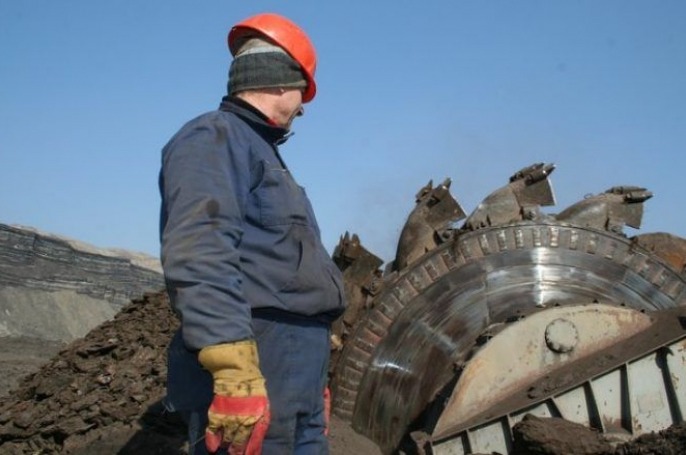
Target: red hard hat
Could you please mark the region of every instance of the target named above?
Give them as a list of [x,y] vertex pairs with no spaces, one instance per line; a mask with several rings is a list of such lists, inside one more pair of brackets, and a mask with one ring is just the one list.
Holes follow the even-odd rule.
[[315,97],[316,91],[316,85],[314,78],[316,67],[316,53],[313,45],[309,38],[301,28],[285,17],[272,13],[263,13],[248,18],[233,26],[228,35],[228,44],[231,54],[235,56],[237,50],[236,45],[240,43],[240,38],[249,35],[259,34],[268,38],[283,49],[295,60],[299,63],[306,80],[307,86],[303,95],[303,102],[307,103]]

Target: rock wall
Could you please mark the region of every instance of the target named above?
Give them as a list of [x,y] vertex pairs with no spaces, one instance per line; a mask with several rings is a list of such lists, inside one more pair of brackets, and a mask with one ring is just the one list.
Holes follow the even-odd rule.
[[45,233],[30,228],[0,224],[0,336],[25,336],[51,340],[69,341],[83,336],[94,327],[111,318],[126,304],[148,292],[163,290],[164,283],[159,261],[152,257],[123,250],[101,249],[76,241]]

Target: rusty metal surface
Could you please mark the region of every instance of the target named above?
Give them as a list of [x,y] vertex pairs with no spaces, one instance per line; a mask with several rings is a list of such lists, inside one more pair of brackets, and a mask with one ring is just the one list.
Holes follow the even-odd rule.
[[686,239],[667,233],[648,233],[635,236],[632,240],[639,246],[662,258],[678,272],[683,274],[686,270]]
[[330,371],[334,371],[344,344],[350,334],[353,326],[367,308],[370,300],[378,291],[377,272],[383,261],[364,247],[357,235],[346,232],[339,240],[332,256],[335,263],[343,273],[344,291],[347,302],[345,313],[333,323],[331,330],[331,344]]
[[458,425],[431,436],[433,454],[452,454],[495,451],[506,454],[512,451],[510,428],[527,414],[543,417],[558,417],[590,427],[619,439],[626,439],[650,432],[662,430],[675,423],[683,422],[686,411],[686,306],[652,313],[650,326],[600,351],[595,355],[572,361],[516,390],[511,391],[505,399],[490,407],[484,406],[480,413]]
[[565,365],[585,359],[621,341],[649,328],[654,320],[647,313],[623,307],[600,304],[585,304],[555,307],[539,311],[514,323],[509,324],[483,346],[470,358],[438,420],[432,434],[437,438],[444,438],[464,427],[465,423],[483,411],[505,401],[520,389],[530,389],[532,383],[559,370]]

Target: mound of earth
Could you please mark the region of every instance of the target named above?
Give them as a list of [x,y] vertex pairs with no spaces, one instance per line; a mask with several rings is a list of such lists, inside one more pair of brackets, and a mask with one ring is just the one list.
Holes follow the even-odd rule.
[[[6,375],[3,384],[13,390],[3,389],[0,401],[0,454],[64,453],[69,454],[186,454],[185,427],[176,414],[166,413],[161,402],[164,396],[166,379],[166,347],[179,322],[171,311],[166,293],[160,292],[133,301],[122,309],[113,319],[100,325],[85,336],[66,346],[33,339],[8,339],[2,343],[2,371],[12,373]],[[333,416],[331,431],[331,454],[355,453],[374,454],[380,453],[374,444],[351,429],[347,424]],[[31,373],[17,380],[22,371]],[[48,360],[47,355],[57,354]]]
[[[37,340],[2,342],[2,368],[9,374],[2,385],[11,387],[10,392],[3,388],[0,400],[0,454],[66,453],[70,454],[186,454],[185,427],[176,415],[165,411],[161,403],[164,393],[166,377],[166,347],[179,322],[170,310],[166,293],[160,292],[133,301],[119,312],[113,320],[104,323],[69,345],[51,344]],[[584,427],[557,419],[544,419],[529,417],[515,427],[515,454],[596,454],[611,455],[650,454],[686,454],[686,425],[682,424],[656,434],[646,435],[629,443],[613,447],[596,433]],[[331,437],[331,451],[332,455],[353,454],[379,454],[379,450],[372,442],[355,432],[343,421],[332,416]],[[16,380],[22,369],[31,373]]]

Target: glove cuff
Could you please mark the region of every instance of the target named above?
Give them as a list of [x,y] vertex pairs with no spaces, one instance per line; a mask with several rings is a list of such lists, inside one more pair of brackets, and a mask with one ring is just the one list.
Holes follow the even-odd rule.
[[264,379],[259,368],[259,361],[257,347],[253,339],[236,342],[209,346],[201,349],[198,358],[201,364],[212,374],[214,381],[214,393],[222,396],[245,397],[260,395],[265,396],[266,392]]

